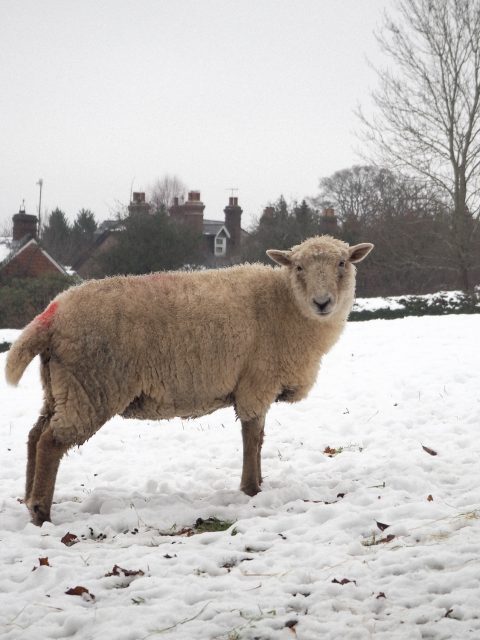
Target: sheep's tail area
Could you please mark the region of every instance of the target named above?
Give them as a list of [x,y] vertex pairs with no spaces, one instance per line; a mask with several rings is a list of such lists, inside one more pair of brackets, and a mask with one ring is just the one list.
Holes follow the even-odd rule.
[[26,368],[32,360],[49,346],[50,338],[50,333],[48,329],[56,309],[58,303],[52,302],[43,313],[35,318],[24,330],[9,350],[7,357],[5,374],[7,382],[15,387],[20,380]]

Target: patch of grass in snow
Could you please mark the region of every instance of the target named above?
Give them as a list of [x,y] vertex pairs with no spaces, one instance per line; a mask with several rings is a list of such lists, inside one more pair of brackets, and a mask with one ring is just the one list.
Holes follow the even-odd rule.
[[[198,518],[193,526],[187,526],[177,531],[177,526],[175,523],[168,532],[158,532],[163,536],[180,536],[189,537],[198,534],[210,532],[220,532],[228,530],[235,523],[232,521],[227,521],[221,520],[215,517],[210,517],[206,519]],[[231,535],[235,535],[239,532],[233,529]]]
[[373,532],[371,537],[361,542],[362,545],[367,547],[374,546],[382,544],[386,544],[394,540],[396,536],[392,534],[379,538],[376,537],[375,532]]
[[196,533],[215,532],[220,531],[224,531],[230,528],[234,523],[234,522],[220,520],[215,517],[211,517],[206,520],[199,518],[197,520],[194,527]]
[[333,457],[345,451],[355,451],[362,452],[364,448],[356,444],[351,444],[346,446],[334,447],[326,446],[323,453],[329,457]]
[[473,511],[462,514],[460,514],[460,517],[464,517],[466,519],[479,519],[480,517],[480,511]]

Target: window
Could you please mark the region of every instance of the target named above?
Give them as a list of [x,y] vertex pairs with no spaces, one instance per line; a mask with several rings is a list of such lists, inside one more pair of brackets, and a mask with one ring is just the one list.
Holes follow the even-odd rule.
[[214,250],[215,256],[224,256],[226,253],[226,237],[218,237],[218,235],[215,239],[215,246]]

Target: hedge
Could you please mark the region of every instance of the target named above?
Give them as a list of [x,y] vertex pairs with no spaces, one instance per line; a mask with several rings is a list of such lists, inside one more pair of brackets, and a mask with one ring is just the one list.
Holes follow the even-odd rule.
[[480,313],[480,298],[478,294],[468,294],[460,292],[451,293],[445,292],[424,296],[414,296],[396,297],[395,302],[403,306],[400,308],[394,308],[384,307],[374,310],[353,310],[349,317],[349,321],[362,321],[374,319],[389,319],[402,318],[408,316],[442,315],[455,314],[469,314]]
[[61,291],[78,282],[78,278],[63,276],[59,274],[33,278],[13,278],[0,282],[0,328],[22,328],[47,306],[50,301]]

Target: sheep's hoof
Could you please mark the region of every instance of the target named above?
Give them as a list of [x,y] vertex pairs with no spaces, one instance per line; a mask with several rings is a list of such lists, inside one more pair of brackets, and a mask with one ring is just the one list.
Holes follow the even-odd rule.
[[32,523],[37,526],[42,526],[45,521],[51,522],[50,515],[50,510],[45,509],[42,505],[38,504],[28,505]]
[[256,484],[247,484],[249,485],[242,486],[241,489],[244,493],[252,497],[258,494],[261,490],[260,486]]

